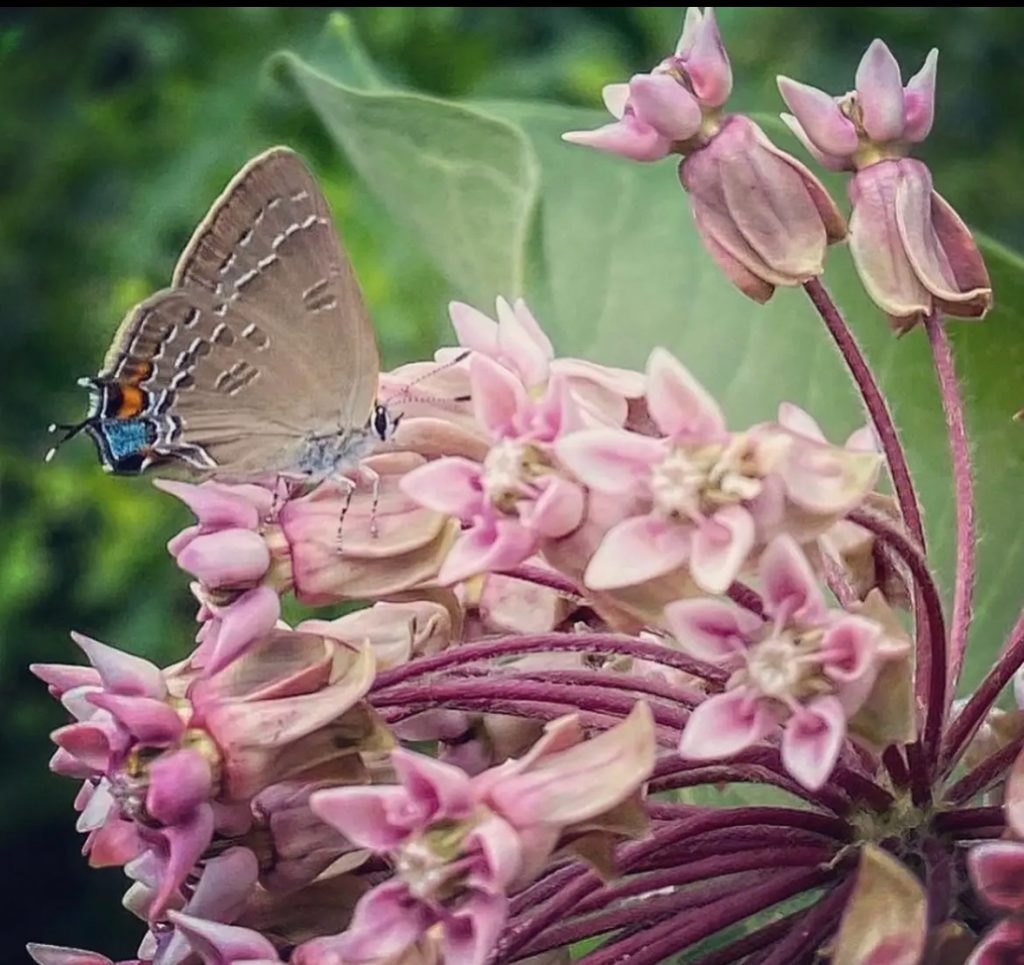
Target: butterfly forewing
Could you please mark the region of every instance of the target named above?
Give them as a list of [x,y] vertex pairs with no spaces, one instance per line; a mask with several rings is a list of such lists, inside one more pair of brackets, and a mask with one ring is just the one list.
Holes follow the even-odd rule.
[[232,181],[192,237],[173,273],[174,286],[200,289],[209,295],[216,309],[246,320],[236,335],[265,347],[274,363],[283,352],[293,356],[293,364],[307,374],[301,383],[287,387],[295,394],[309,396],[305,404],[296,398],[294,415],[313,414],[314,424],[304,423],[312,430],[365,425],[376,397],[379,362],[374,332],[355,275],[333,224],[326,199],[303,161],[288,149],[274,148],[250,162]]

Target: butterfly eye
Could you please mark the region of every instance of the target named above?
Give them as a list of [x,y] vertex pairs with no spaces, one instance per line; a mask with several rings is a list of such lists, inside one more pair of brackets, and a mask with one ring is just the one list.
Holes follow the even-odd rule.
[[386,439],[390,432],[397,424],[397,419],[393,425],[386,407],[378,403],[375,407],[373,422],[373,427],[375,432],[382,440]]

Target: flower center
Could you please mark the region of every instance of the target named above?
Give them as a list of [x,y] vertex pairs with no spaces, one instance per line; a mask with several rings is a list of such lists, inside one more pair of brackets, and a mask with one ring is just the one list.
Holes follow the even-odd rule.
[[746,435],[737,435],[724,444],[683,445],[673,448],[652,471],[650,485],[655,507],[663,515],[678,519],[698,519],[722,507],[752,499],[760,493],[767,468],[758,442]]
[[503,440],[494,445],[488,453],[483,463],[482,484],[485,496],[500,512],[514,513],[516,501],[533,494],[531,484],[543,468],[543,461],[537,447],[514,440]]
[[439,822],[412,838],[404,844],[396,858],[396,872],[407,884],[411,893],[420,899],[449,897],[452,892],[458,890],[459,881],[463,873],[462,863],[457,860],[461,855],[462,845],[469,828],[464,822]]
[[801,654],[796,641],[791,633],[784,632],[779,635],[768,638],[752,648],[748,656],[747,669],[750,680],[762,694],[772,698],[781,699],[793,697],[807,666],[800,661]]

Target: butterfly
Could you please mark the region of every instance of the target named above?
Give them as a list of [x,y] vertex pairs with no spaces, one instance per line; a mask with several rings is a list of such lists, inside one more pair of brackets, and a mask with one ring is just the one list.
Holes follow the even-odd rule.
[[273,477],[314,482],[340,477],[394,432],[399,420],[377,398],[379,356],[373,327],[352,267],[333,224],[327,201],[303,160],[289,148],[275,147],[249,161],[228,185],[190,239],[174,270],[171,284],[131,309],[121,324],[98,375],[78,380],[90,393],[89,411],[83,422],[67,426],[58,446],[83,430],[94,440],[104,469],[117,473],[140,473],[152,467],[158,473],[191,475],[233,482],[257,481]]

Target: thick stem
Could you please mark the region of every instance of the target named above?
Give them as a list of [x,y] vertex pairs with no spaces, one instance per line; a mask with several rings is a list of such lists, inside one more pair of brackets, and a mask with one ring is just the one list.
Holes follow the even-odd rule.
[[825,287],[818,279],[812,279],[803,286],[836,344],[858,388],[872,424],[884,452],[901,512],[909,530],[923,548],[926,544],[922,515],[905,454],[891,413],[877,381],[852,331]]
[[894,786],[903,787],[909,783],[910,777],[906,762],[899,748],[895,745],[889,745],[882,754],[882,761]]
[[965,808],[938,813],[934,820],[934,828],[943,833],[956,834],[962,831],[1005,826],[1005,819],[1002,807],[992,806]]
[[910,784],[912,800],[917,807],[926,807],[932,802],[932,785],[928,762],[925,757],[922,745],[919,741],[906,746],[907,761],[910,774]]
[[928,922],[931,927],[936,927],[949,918],[953,892],[954,872],[950,851],[944,843],[934,838],[929,838],[923,842],[925,865],[925,878],[928,900]]
[[954,805],[967,802],[999,780],[1013,764],[1024,746],[1024,737],[1017,737],[1005,746],[987,757],[949,788],[945,796],[945,802]]
[[702,661],[695,660],[678,651],[662,645],[619,634],[603,634],[548,633],[543,634],[503,637],[477,643],[466,644],[429,657],[421,657],[403,665],[378,674],[372,691],[379,691],[415,677],[463,664],[509,656],[541,652],[573,652],[623,654],[674,668],[701,678],[717,686],[723,685],[728,677],[723,671]]
[[813,959],[816,951],[822,947],[834,930],[855,883],[855,877],[851,875],[823,896],[810,908],[805,911],[802,918],[775,947],[768,951],[759,960],[759,965],[792,965],[804,958]]
[[1022,611],[1010,633],[1005,649],[995,664],[952,722],[948,729],[943,751],[944,773],[950,772],[1005,686],[1024,662],[1024,611]]
[[580,960],[587,965],[609,965],[626,960],[632,965],[658,965],[693,944],[729,926],[829,880],[834,872],[824,869],[804,871],[780,872],[762,885],[753,887],[739,895],[726,897],[706,907],[699,916],[680,914],[624,940],[607,945]]
[[528,582],[554,590],[564,595],[581,600],[585,598],[585,591],[576,584],[560,573],[539,566],[527,564],[521,564],[512,568],[496,571],[496,575],[506,576],[521,581]]
[[934,313],[926,318],[925,323],[932,350],[947,428],[952,462],[955,495],[957,547],[953,609],[949,645],[949,693],[946,700],[951,700],[961,668],[972,616],[972,605],[976,576],[975,500],[970,451],[964,419],[964,402],[956,374],[953,354],[947,333],[938,314]]
[[761,617],[765,617],[764,602],[761,596],[749,586],[738,581],[734,581],[727,590],[726,595],[736,604]]
[[[687,864],[629,877],[626,881],[603,888],[580,903],[573,910],[573,917],[548,929],[524,950],[523,954],[536,954],[547,949],[567,945],[586,937],[655,917],[661,911],[654,896],[660,889],[674,888],[750,871],[780,868],[809,867],[828,862],[835,851],[820,847],[786,848],[771,847],[725,855],[717,855]],[[689,902],[705,904],[713,900],[706,885],[688,892]],[[618,902],[640,895],[648,895],[642,904],[633,903],[598,914]],[[666,908],[674,912],[683,895],[671,895]],[[745,888],[763,878],[758,877],[746,880]]]
[[[763,952],[767,949],[771,949],[776,942],[790,934],[793,929],[799,925],[809,912],[802,910],[764,926],[725,946],[719,948],[707,955],[695,960],[693,965],[731,965],[742,960],[749,963],[751,953]],[[796,965],[788,961],[786,965]]]
[[927,661],[923,652],[918,651],[918,664],[927,668],[928,678],[925,693],[926,715],[921,741],[929,768],[936,762],[946,709],[945,699],[947,683],[947,650],[945,624],[940,595],[921,549],[897,526],[881,514],[863,509],[850,514],[849,519],[872,532],[894,550],[910,569],[924,609],[928,631],[926,641],[929,646]]

